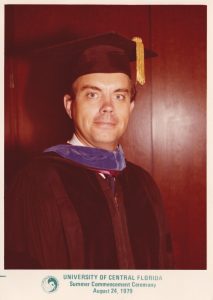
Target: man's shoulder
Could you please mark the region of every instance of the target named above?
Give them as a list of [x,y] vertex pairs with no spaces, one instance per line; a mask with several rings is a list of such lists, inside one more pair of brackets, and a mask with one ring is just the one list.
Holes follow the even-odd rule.
[[153,178],[152,177],[149,172],[142,167],[135,164],[134,163],[127,160],[126,163],[126,171],[129,173],[134,173],[136,175],[145,177],[149,178]]
[[56,154],[50,153],[46,154],[44,153],[33,158],[24,165],[13,177],[7,185],[7,193],[19,193],[23,194],[32,190],[36,193],[41,193],[50,189],[54,188],[58,186],[63,182],[67,183],[69,181],[70,184],[75,181],[82,179],[85,175],[85,171],[78,167],[70,161]]
[[55,153],[41,153],[41,154],[34,157],[19,171],[17,175],[20,176],[30,178],[34,177],[32,178],[38,177],[41,179],[45,178],[48,175],[50,175],[54,173],[58,173],[61,169],[61,171],[68,169],[69,169],[70,172],[74,171],[78,169],[76,164],[69,160],[62,157]]
[[147,186],[145,187],[151,190],[159,191],[159,189],[154,178],[153,177],[149,172],[142,167],[135,164],[129,161],[127,161],[126,164],[127,165],[125,173],[128,178],[128,181],[135,185],[136,186]]

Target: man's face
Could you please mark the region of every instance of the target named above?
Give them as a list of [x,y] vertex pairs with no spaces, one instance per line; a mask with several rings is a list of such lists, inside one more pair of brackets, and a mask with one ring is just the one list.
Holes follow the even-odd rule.
[[64,98],[65,107],[69,115],[73,120],[75,128],[75,133],[79,140],[86,145],[94,147],[101,148],[108,150],[114,150],[116,147],[120,138],[126,129],[130,114],[134,106],[134,102],[130,102],[131,96],[131,83],[130,79],[126,74],[120,73],[94,73],[81,76],[74,82],[73,87],[75,94],[75,99],[71,99],[67,94]]

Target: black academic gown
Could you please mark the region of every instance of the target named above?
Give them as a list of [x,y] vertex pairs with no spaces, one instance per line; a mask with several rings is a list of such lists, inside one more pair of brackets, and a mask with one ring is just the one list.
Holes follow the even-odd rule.
[[127,161],[127,166],[116,178],[114,193],[111,188],[108,179],[104,179],[100,174],[53,153],[46,153],[29,164],[25,169],[20,172],[7,195],[5,203],[5,269],[165,269],[172,268],[172,258],[170,237],[166,223],[160,194],[153,180],[145,170]]

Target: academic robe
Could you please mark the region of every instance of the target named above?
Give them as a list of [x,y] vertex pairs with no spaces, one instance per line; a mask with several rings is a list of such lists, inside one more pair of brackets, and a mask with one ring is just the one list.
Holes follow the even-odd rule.
[[5,269],[167,269],[172,268],[172,255],[170,235],[167,226],[159,190],[150,175],[143,169],[127,161],[127,167],[115,178],[115,192],[111,189],[109,178],[105,178],[95,171],[53,153],[45,153],[34,160],[19,173],[7,195],[5,203]]

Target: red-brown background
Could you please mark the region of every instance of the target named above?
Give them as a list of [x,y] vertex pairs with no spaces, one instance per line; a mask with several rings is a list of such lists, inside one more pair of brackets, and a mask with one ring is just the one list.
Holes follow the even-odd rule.
[[63,94],[63,76],[54,77],[54,66],[49,66],[49,72],[42,71],[42,65],[25,57],[24,51],[80,37],[111,31],[116,31],[130,38],[136,35],[141,36],[147,48],[153,48],[159,56],[146,62],[146,85],[138,91],[136,106],[128,130],[123,139],[123,146],[128,159],[145,168],[153,175],[161,190],[172,233],[176,265],[176,269],[206,269],[206,263],[206,109],[206,6],[182,6],[112,5],[5,5],[5,34],[6,50],[5,71],[5,124],[6,184],[10,181],[17,170],[32,156],[48,146],[66,141],[72,132],[69,120],[64,111],[62,102]]

